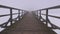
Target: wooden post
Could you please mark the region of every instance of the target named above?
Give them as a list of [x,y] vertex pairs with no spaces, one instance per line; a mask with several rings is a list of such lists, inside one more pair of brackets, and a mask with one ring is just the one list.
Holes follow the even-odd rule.
[[22,11],[22,19],[23,17],[23,9]]
[[37,12],[37,19],[38,17],[38,10]]
[[18,10],[18,18],[20,21],[20,10]]
[[46,11],[46,24],[48,27],[48,8]]
[[22,11],[22,17],[23,15],[23,9]]
[[41,9],[40,11],[40,20],[41,18]]
[[10,20],[12,26],[12,9],[10,9],[10,18],[11,22]]

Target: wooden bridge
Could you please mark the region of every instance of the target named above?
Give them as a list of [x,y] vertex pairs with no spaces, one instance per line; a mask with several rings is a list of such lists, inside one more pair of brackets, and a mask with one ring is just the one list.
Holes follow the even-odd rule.
[[[54,18],[60,18],[60,17],[54,16],[53,15],[48,15],[48,11],[49,9],[57,9],[57,8],[60,8],[60,6],[54,6],[55,7],[45,8],[45,9],[40,9],[41,10],[31,11],[31,12],[25,10],[21,10],[22,9],[12,8],[13,7],[3,6],[3,5],[0,5],[0,8],[7,8],[7,9],[10,9],[10,14],[6,14],[6,15],[0,15],[0,17],[4,17],[4,16],[10,16],[10,17],[8,21],[0,25],[1,28],[5,28],[2,32],[0,32],[0,34],[58,34],[51,29],[60,29],[60,27],[59,27],[51,23],[50,20],[48,19],[48,16],[50,17],[54,17]],[[16,18],[12,19],[12,16],[16,14],[18,14],[18,16]],[[12,13],[13,11],[12,10],[14,9],[14,10],[18,10],[18,13]],[[41,13],[42,10],[46,10],[46,14],[43,14]],[[42,16],[41,15],[45,15],[46,16],[46,20],[42,18]],[[51,27],[48,27],[48,22],[51,25]],[[7,26],[8,23],[10,23],[10,26]],[[40,14],[40,16],[38,15],[38,11],[40,12],[39,14]],[[22,11],[22,13],[19,12]],[[44,24],[44,21],[46,24]],[[20,14],[22,14],[20,15]],[[41,20],[41,19],[43,19]],[[42,21],[42,20],[44,20]],[[14,23],[13,23],[14,22]]]

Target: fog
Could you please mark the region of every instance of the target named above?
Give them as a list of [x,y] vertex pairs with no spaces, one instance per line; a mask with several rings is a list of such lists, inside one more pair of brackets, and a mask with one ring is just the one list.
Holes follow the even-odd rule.
[[[13,7],[25,10],[31,11],[41,9],[50,7],[60,5],[60,0],[0,0],[0,5],[3,5]],[[56,9],[54,10],[49,10],[49,15],[53,15],[58,16],[60,17],[60,9]],[[49,17],[49,19],[51,22],[52,23],[60,27],[60,22],[59,24],[60,20],[60,19],[52,18],[54,17]],[[9,9],[0,8],[0,15],[9,14],[9,12],[10,14]],[[0,24],[5,23],[3,22],[9,21],[7,20],[11,17],[9,16],[5,16],[7,17],[0,17]],[[54,31],[58,34],[60,33],[60,30],[56,29]],[[0,26],[0,32],[6,28],[1,28]],[[18,12],[15,10],[13,10],[13,14],[14,13]],[[14,15],[13,18],[14,18],[18,15]],[[45,16],[43,15],[42,16],[45,20]],[[42,11],[42,13],[45,13],[45,11]],[[49,26],[50,28],[50,25]],[[16,12],[15,12],[15,11],[16,11]]]
[[60,0],[0,0],[0,4],[3,5],[14,7],[26,10],[30,10],[28,11],[32,10],[35,10],[48,7],[59,5],[60,5]]

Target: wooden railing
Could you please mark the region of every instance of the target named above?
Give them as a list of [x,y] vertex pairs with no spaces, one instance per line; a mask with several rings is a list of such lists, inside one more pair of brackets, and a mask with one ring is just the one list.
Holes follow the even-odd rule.
[[[10,14],[0,15],[0,17],[9,16],[10,16],[9,20],[6,22],[2,24],[0,24],[0,27],[5,28],[9,27],[7,25],[9,22],[10,24],[10,26],[14,23],[12,22],[18,20],[16,19],[21,20],[20,16],[21,17],[24,17],[22,16],[28,12],[25,10],[20,9],[11,7],[6,6],[2,5],[0,5],[0,8],[5,8],[10,10]],[[12,16],[18,14],[18,16],[16,18],[12,19]],[[18,10],[18,13],[12,13],[13,11],[11,10]],[[22,11],[22,13],[19,12]],[[23,15],[20,15],[21,14]]]
[[[48,27],[52,29],[60,29],[60,27],[58,27],[58,26],[52,23],[51,22],[48,17],[53,17],[53,18],[57,18],[60,19],[60,17],[59,16],[50,15],[48,14],[49,11],[47,10],[56,9],[60,8],[60,5],[59,6],[49,7],[49,8],[44,8],[45,9],[35,10],[35,11],[33,11],[33,12],[37,19],[38,18],[38,20],[40,20],[41,22],[46,22],[46,26],[48,26],[48,22],[51,25],[51,27]],[[43,10],[46,10],[46,14],[42,14],[42,12]],[[46,16],[46,20],[42,17],[42,15]],[[38,16],[38,11],[41,12],[39,13],[40,16]],[[41,19],[43,19],[43,21],[41,21]],[[38,18],[39,17],[39,18]]]

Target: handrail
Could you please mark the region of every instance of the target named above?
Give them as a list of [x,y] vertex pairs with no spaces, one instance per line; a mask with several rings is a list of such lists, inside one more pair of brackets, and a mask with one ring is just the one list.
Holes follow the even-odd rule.
[[[57,26],[51,23],[48,17],[52,17],[60,19],[60,17],[59,16],[49,15],[48,13],[49,11],[48,10],[52,9],[56,9],[60,8],[60,5],[56,6],[55,6],[47,8],[37,10],[36,9],[34,13],[37,12],[37,15],[35,14],[37,17],[35,18],[38,18],[39,17],[39,20],[42,21],[40,19],[44,19],[40,17],[42,17],[41,15],[45,15],[46,17],[46,21],[45,19],[46,23],[46,26],[48,26],[48,22],[51,26],[50,28],[55,29],[60,29],[60,27]],[[41,14],[42,10],[46,10],[46,14],[42,14],[42,12]],[[38,11],[40,11],[39,15],[40,14],[40,16],[39,16],[38,15]],[[43,20],[43,22],[44,22],[44,21]]]
[[35,11],[44,10],[51,9],[55,9],[60,8],[60,5],[51,7],[46,8],[37,10]]
[[10,7],[2,5],[0,5],[0,8],[5,8],[12,9],[19,10],[21,9]]
[[[60,17],[58,16],[49,15],[47,16],[52,17],[60,19]],[[44,15],[46,16],[46,14],[41,14]]]
[[[22,16],[23,17],[23,16],[27,11],[26,10],[18,9],[18,8],[8,7],[8,6],[0,5],[0,8],[7,8],[7,9],[10,9],[9,13],[10,12],[10,14],[0,15],[0,17],[4,17],[4,16],[10,16],[9,20],[8,21],[2,24],[0,24],[0,27],[4,27],[4,28],[8,27],[7,25],[8,25],[9,21],[12,26],[13,23],[12,23],[14,19],[13,18],[12,16],[17,14],[18,16],[15,18],[16,19],[20,20],[21,18],[20,18]],[[14,9],[14,10],[18,10],[18,13],[12,13],[13,12],[12,10]],[[19,12],[22,11],[22,13]],[[20,14],[22,14],[21,16]],[[5,25],[5,26],[2,26]],[[24,11],[24,12],[23,12]],[[23,14],[24,13],[24,14]]]
[[[9,16],[10,16],[10,14],[6,14],[4,15],[0,15],[0,17]],[[19,13],[14,13],[11,15],[15,15]]]

